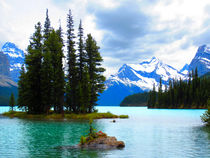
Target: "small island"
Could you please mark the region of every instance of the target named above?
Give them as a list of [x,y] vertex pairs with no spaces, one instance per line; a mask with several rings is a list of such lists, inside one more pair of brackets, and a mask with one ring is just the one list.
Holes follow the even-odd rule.
[[89,121],[89,132],[87,136],[81,136],[80,141],[80,143],[76,146],[80,148],[97,149],[114,149],[119,148],[117,149],[123,148],[125,147],[125,143],[122,141],[117,141],[116,137],[107,136],[107,134],[102,132],[103,131],[95,132],[96,131],[93,127],[92,124],[93,120],[91,118]]
[[58,149],[121,149],[125,147],[125,143],[123,141],[119,141],[115,138],[117,137],[109,136],[105,133],[101,131],[97,132],[94,132],[97,130],[93,128],[92,124],[93,120],[91,118],[89,121],[89,133],[85,136],[81,136],[80,141],[80,143],[74,146],[59,146],[55,148]]
[[80,114],[72,113],[67,113],[59,114],[55,113],[45,114],[29,114],[26,112],[14,111],[10,111],[2,114],[4,116],[6,116],[12,118],[14,117],[24,119],[40,119],[55,120],[59,120],[66,119],[64,120],[77,119],[81,119],[85,120],[94,119],[117,118],[127,118],[130,116],[126,115],[116,115],[109,112],[103,113],[94,112],[92,113],[78,113]]
[[96,135],[94,137],[90,136],[86,137],[81,137],[80,145],[79,143],[78,146],[80,148],[99,149],[120,149],[125,147],[125,143],[122,141],[117,141],[116,137],[107,136],[107,134],[106,134],[101,131],[98,132],[94,134]]

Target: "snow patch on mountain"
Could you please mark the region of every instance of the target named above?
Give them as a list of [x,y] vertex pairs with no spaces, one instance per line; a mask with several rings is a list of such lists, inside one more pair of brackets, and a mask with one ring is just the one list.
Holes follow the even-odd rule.
[[203,75],[208,72],[210,71],[210,46],[206,45],[203,45],[199,47],[196,53],[194,58],[192,60],[189,66],[189,71],[194,70],[197,68],[198,72],[199,77],[200,76]]
[[[155,84],[156,90],[158,88],[160,79],[161,77],[163,85],[167,85],[170,79],[187,79],[187,76],[174,68],[168,65],[163,63],[162,61],[155,57],[154,57],[149,61],[144,61],[138,64],[125,64],[120,68],[116,74],[110,76],[105,82],[106,88],[105,92],[101,94],[100,99],[104,101],[99,101],[99,105],[119,105],[122,100],[125,96],[140,92],[147,91],[151,90]],[[166,86],[163,86],[163,90],[164,88]]]
[[2,47],[1,51],[7,56],[9,61],[10,66],[9,70],[10,68],[10,77],[11,77],[13,81],[17,82],[19,78],[19,73],[21,69],[22,64],[24,64],[24,60],[25,56],[24,55],[24,51],[18,48],[15,44],[10,42],[6,42]]

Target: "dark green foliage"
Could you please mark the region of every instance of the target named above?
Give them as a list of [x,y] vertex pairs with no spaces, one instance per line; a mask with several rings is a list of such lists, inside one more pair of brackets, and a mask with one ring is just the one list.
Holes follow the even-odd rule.
[[14,94],[12,92],[11,94],[9,102],[9,105],[12,111],[13,111],[13,109],[15,105],[15,101]]
[[85,49],[87,53],[87,62],[89,74],[90,80],[90,89],[91,93],[90,100],[90,104],[88,108],[88,112],[92,112],[94,110],[94,106],[95,106],[98,99],[98,93],[102,93],[104,89],[104,84],[105,78],[102,74],[105,70],[105,69],[101,67],[101,63],[103,60],[98,50],[99,50],[99,46],[98,48],[96,41],[92,38],[91,34],[88,34],[87,40],[86,41],[86,45]]
[[120,106],[147,106],[147,102],[150,94],[147,92],[143,92],[145,93],[140,93],[131,95],[124,98],[125,99],[121,102]]
[[26,109],[28,104],[28,95],[29,95],[28,93],[29,89],[27,88],[29,88],[27,84],[27,78],[25,70],[24,65],[22,65],[20,73],[20,75],[18,83],[18,108],[22,109]]
[[210,126],[210,99],[208,99],[208,108],[206,112],[201,116],[202,121],[208,126]]
[[48,8],[46,11],[46,18],[44,26],[44,32],[43,30],[44,34],[44,39],[48,39],[51,31],[50,20],[48,14]]
[[76,57],[75,43],[74,39],[75,39],[74,31],[73,18],[71,12],[71,10],[69,10],[69,14],[67,16],[67,58],[68,72],[66,90],[66,101],[67,109],[70,111],[76,112],[77,110],[76,105],[77,107],[77,95],[79,87],[78,86],[78,71]]
[[[187,108],[200,109],[207,108],[207,101],[210,96],[210,79],[205,77],[201,78],[198,77],[197,69],[196,68],[194,73],[193,71],[189,74],[189,78],[188,81],[183,81],[181,78],[178,80],[169,81],[169,87],[166,87],[164,93],[161,89],[161,83],[158,92],[155,94],[154,90],[150,92],[150,96],[148,100],[148,107],[151,108],[175,108],[173,109],[180,108],[184,108],[189,109]],[[158,101],[152,102],[153,98],[157,98]]]
[[49,45],[49,40],[48,40],[50,36],[51,32],[50,24],[50,20],[48,14],[48,10],[47,8],[46,14],[46,18],[44,26],[43,35],[43,46],[42,59],[41,76],[41,93],[42,99],[41,97],[42,102],[42,106],[43,106],[45,112],[48,112],[50,109],[53,102],[52,99],[53,99],[52,88],[52,78],[53,72],[52,61],[52,57],[51,53],[49,49],[50,43]]
[[83,78],[83,75],[84,67],[86,63],[86,57],[87,59],[86,54],[84,51],[84,44],[83,37],[84,39],[83,34],[82,22],[80,19],[80,22],[78,32],[78,39],[79,37],[78,46],[78,51],[79,55],[78,53],[79,59],[78,58],[79,72],[79,78],[81,82]]
[[41,79],[42,77],[41,84],[42,85],[41,88],[42,104],[45,109],[46,113],[47,112],[50,110],[52,103],[53,105],[53,101],[52,86],[53,86],[52,79],[53,69],[51,60],[51,54],[49,50],[47,49],[43,55],[43,61],[41,71]]
[[42,55],[42,49],[43,51],[42,38],[43,38],[41,32],[41,23],[39,22],[35,27],[35,32],[32,36],[30,42],[30,43],[27,49],[28,54],[25,55],[25,62],[27,70],[26,77],[27,78],[26,81],[28,82],[24,83],[28,86],[27,90],[27,94],[28,112],[31,113],[43,113],[45,112],[42,106],[41,93],[41,75]]
[[54,106],[54,111],[60,113],[63,111],[64,97],[64,74],[62,60],[64,56],[63,54],[63,50],[62,49],[63,45],[61,42],[60,38],[54,30],[52,30],[48,39],[46,42],[47,47],[49,52],[50,52],[51,59],[52,73],[52,81],[51,79],[52,85],[52,103]]
[[83,97],[82,95],[83,99],[82,97],[83,103],[81,105],[81,112],[84,113],[89,112],[87,111],[88,109],[91,105],[90,106],[91,87],[90,77],[88,72],[88,68],[86,65],[84,68],[82,83],[82,87]]
[[210,78],[210,72],[207,72],[207,73],[199,77],[202,78]]
[[[75,43],[74,39],[75,39],[73,24],[73,18],[70,9],[67,18],[67,63],[68,73],[65,79],[64,73],[63,60],[64,56],[63,49],[64,44],[62,34],[62,30],[61,25],[57,31],[51,28],[47,9],[45,23],[43,32],[39,22],[35,27],[35,32],[31,38],[30,43],[27,50],[28,52],[25,59],[26,72],[23,65],[18,85],[19,85],[18,91],[19,90],[18,106],[31,114],[43,114],[48,113],[53,106],[55,112],[64,115],[64,104],[68,112],[81,113],[93,112],[96,104],[98,93],[102,92],[104,88],[103,81],[104,83],[105,77],[101,74],[105,71],[101,66],[102,59],[98,51],[99,47],[97,45],[95,40],[89,34],[87,41],[87,46],[86,48],[83,39],[83,28],[80,20],[78,39],[79,37],[78,48],[78,55],[76,54]],[[66,92],[65,97],[64,99],[64,94]]]

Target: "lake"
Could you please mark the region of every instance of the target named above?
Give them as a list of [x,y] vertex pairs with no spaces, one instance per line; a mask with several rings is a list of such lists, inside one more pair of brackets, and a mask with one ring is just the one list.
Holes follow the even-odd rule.
[[[116,123],[111,122],[112,119],[107,119],[95,120],[93,124],[95,129],[100,130],[111,136],[116,136],[118,140],[123,140],[125,143],[125,148],[120,150],[80,150],[76,149],[72,150],[56,149],[57,146],[77,145],[81,136],[87,134],[88,130],[88,121],[52,121],[30,120],[26,120],[14,118],[12,119],[0,116],[0,158],[4,157],[9,158],[50,157],[56,157],[103,158],[183,158],[210,158],[210,130],[204,127],[200,119],[205,110],[180,110],[148,109],[145,107],[104,107],[100,106],[96,108],[101,112],[105,112],[109,111],[115,114],[125,114],[129,115],[130,119],[116,119]],[[0,113],[8,110],[8,107],[0,107]]]

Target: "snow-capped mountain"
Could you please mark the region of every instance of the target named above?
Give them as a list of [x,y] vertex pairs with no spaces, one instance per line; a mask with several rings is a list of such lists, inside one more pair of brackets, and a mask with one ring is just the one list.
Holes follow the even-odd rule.
[[11,77],[13,81],[17,82],[19,78],[19,72],[21,69],[22,64],[24,64],[24,54],[23,50],[19,49],[16,45],[10,42],[6,42],[2,47],[1,51],[7,56],[9,61],[10,66],[9,70],[10,68],[10,77]]
[[179,71],[182,73],[186,75],[188,75],[189,69],[189,65],[187,64],[183,65],[185,66]]
[[168,65],[163,63],[162,61],[157,58],[153,57],[150,61],[145,61],[139,64],[124,64],[115,75],[113,75],[105,82],[106,88],[106,90],[101,94],[100,99],[98,103],[100,105],[119,105],[122,100],[123,100],[125,96],[145,91],[149,91],[153,86],[154,83],[157,88],[161,77],[162,79],[162,83],[164,84],[168,84],[169,80],[172,79],[180,79],[178,78],[187,79],[186,75],[180,72],[174,68]]
[[198,73],[199,76],[203,75],[208,72],[210,71],[210,46],[204,45],[203,45],[199,47],[197,51],[195,56],[191,62],[189,66],[189,70],[192,71],[190,70],[195,70],[196,66],[197,67]]

